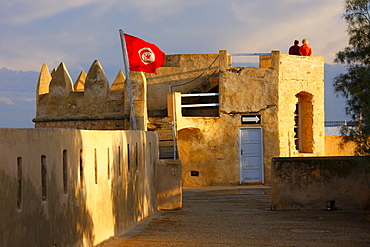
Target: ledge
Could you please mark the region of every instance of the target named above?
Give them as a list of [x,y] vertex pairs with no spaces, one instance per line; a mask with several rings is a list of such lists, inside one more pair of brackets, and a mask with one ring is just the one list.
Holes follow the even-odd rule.
[[100,120],[118,120],[129,119],[129,114],[111,114],[109,115],[96,115],[90,116],[86,115],[80,116],[70,116],[50,117],[41,117],[32,119],[33,122],[49,122],[68,121],[73,121]]

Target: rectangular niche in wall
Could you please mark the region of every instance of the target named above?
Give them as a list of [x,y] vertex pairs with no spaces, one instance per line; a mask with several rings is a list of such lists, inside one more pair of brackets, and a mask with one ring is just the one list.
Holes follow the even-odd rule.
[[121,176],[122,172],[122,167],[121,162],[122,164],[121,159],[121,148],[122,147],[118,146],[118,158],[117,156],[118,160],[118,168],[119,176]]
[[95,147],[94,152],[94,164],[95,180],[95,184],[98,184],[98,170],[97,155],[97,150]]
[[41,170],[42,194],[42,200],[45,201],[47,200],[47,172],[46,157],[47,156],[43,155],[41,157]]
[[108,180],[110,180],[110,150],[111,149],[107,148],[107,172]]
[[18,157],[17,160],[17,179],[18,183],[17,196],[17,209],[20,210],[21,210],[22,206],[22,157]]
[[84,178],[83,163],[83,151],[81,148],[80,152],[79,161],[79,167],[80,183],[80,188],[83,189],[84,187]]
[[68,190],[68,176],[67,172],[68,164],[68,157],[67,150],[63,150],[63,188],[64,194],[67,194]]

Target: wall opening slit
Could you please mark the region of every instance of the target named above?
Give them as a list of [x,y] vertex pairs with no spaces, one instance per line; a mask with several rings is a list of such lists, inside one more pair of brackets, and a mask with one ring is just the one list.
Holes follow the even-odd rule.
[[42,194],[42,201],[47,201],[47,170],[46,157],[47,156],[43,155],[41,157],[41,170]]
[[94,163],[95,179],[95,184],[98,184],[98,172],[97,157],[97,151],[95,147],[94,152]]
[[80,188],[83,189],[84,187],[84,178],[83,163],[83,156],[82,158],[83,152],[81,148],[80,150],[79,165],[80,182]]
[[67,194],[68,190],[68,170],[67,172],[68,164],[68,157],[67,150],[63,150],[63,188],[64,194]]
[[22,209],[22,157],[18,157],[17,160],[17,180],[18,184],[17,195],[17,209],[20,210]]
[[107,167],[108,171],[107,172],[108,180],[110,180],[110,150],[111,149],[107,148]]
[[130,168],[131,164],[130,161],[131,163],[130,154],[130,144],[127,144],[127,160],[128,172],[130,172]]
[[142,151],[143,155],[143,166],[145,169],[146,165],[146,154],[147,152],[145,142],[143,144],[143,153]]
[[119,175],[120,177],[122,173],[121,166],[121,149],[119,145],[118,147],[118,167]]
[[149,164],[152,165],[153,165],[152,162],[153,162],[152,159],[152,144],[153,143],[149,142]]
[[135,146],[135,151],[134,149],[135,155],[135,169],[138,170],[138,144],[136,141]]

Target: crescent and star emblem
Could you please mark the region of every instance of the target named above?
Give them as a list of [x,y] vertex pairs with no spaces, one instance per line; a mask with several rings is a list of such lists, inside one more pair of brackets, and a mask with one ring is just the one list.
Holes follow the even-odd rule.
[[142,48],[138,51],[139,55],[139,56],[142,62],[146,65],[151,63],[155,61],[155,55],[153,51],[149,48],[147,47],[143,47],[145,48]]

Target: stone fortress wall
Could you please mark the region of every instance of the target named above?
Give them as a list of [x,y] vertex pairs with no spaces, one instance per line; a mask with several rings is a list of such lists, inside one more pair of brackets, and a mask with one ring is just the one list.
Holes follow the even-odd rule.
[[104,131],[48,128],[50,129],[0,129],[0,204],[0,246],[94,246],[111,237],[122,234],[141,220],[157,210],[157,195],[156,182],[164,179],[156,177],[156,166],[158,159],[158,142],[156,133],[140,131]]
[[73,85],[71,78],[65,65],[61,63],[58,68],[53,70],[51,74],[46,64],[43,65],[41,70],[36,93],[36,101],[37,107],[36,118],[33,119],[36,128],[64,128],[87,129],[93,129],[97,130],[101,129],[122,130],[129,129],[130,124],[129,119],[129,106],[127,93],[125,93],[125,76],[120,70],[116,78],[111,87],[103,69],[98,61],[94,61],[87,75],[83,70]]

